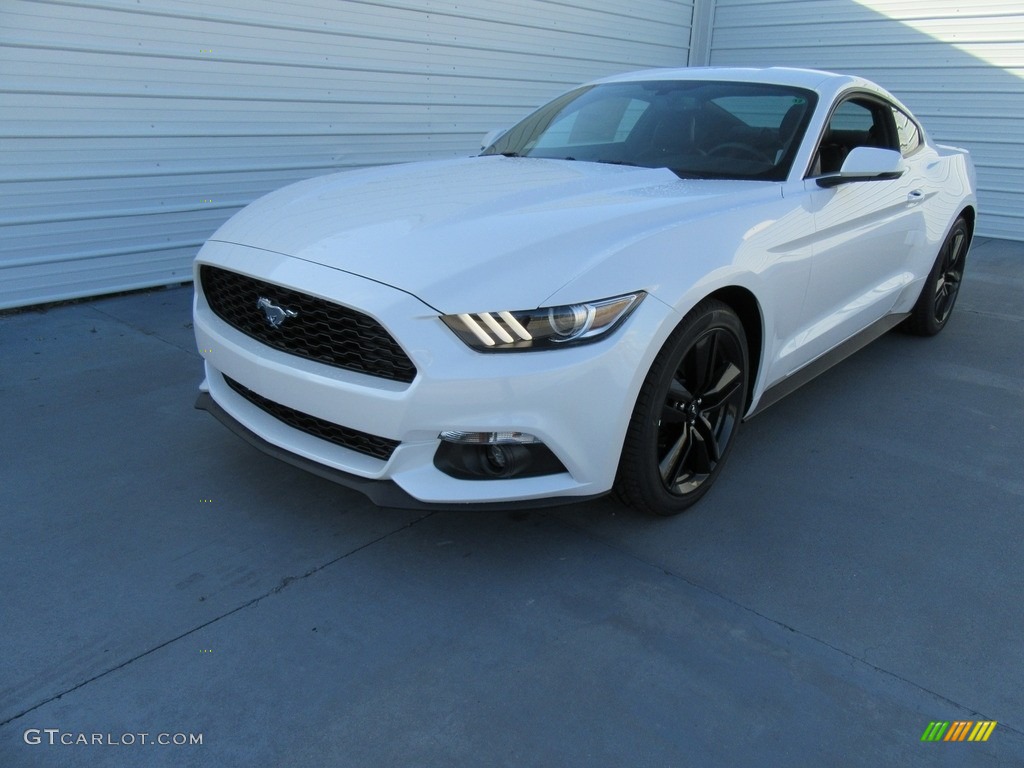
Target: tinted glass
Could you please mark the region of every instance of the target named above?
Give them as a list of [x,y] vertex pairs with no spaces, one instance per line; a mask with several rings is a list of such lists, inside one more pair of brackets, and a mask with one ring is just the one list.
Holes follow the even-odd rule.
[[817,99],[811,91],[774,85],[697,81],[660,81],[607,84],[580,88],[565,95],[536,111],[497,140],[482,153],[669,168],[682,177],[785,180]]
[[918,148],[921,142],[919,129],[912,119],[902,111],[894,107],[893,112],[899,137],[900,147],[901,153],[905,156],[910,154]]
[[816,153],[811,175],[825,175],[839,172],[846,158],[853,149],[859,147],[872,147],[898,150],[898,138],[892,118],[892,111],[889,105],[873,98],[857,97],[843,102],[833,111]]

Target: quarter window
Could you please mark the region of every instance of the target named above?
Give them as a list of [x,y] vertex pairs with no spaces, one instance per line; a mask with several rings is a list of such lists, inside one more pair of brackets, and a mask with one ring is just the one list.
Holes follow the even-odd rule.
[[906,156],[914,152],[921,144],[920,132],[917,126],[911,118],[904,112],[894,107],[893,113],[899,138],[901,153]]

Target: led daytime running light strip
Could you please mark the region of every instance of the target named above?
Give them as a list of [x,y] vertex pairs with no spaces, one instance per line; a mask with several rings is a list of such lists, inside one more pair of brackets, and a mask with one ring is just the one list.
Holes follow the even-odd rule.
[[[473,316],[467,313],[460,313],[458,317],[480,342],[487,346],[494,346],[496,342],[494,340]],[[484,312],[476,315],[503,343],[511,343],[516,340],[495,319],[492,313]],[[496,313],[521,340],[528,341],[534,338],[521,323],[519,323],[507,310]]]

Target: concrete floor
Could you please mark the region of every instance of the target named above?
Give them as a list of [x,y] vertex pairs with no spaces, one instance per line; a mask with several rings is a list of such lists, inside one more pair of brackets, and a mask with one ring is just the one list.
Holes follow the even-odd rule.
[[[640,518],[608,499],[553,511],[495,514],[443,511],[426,514],[374,508],[359,495],[263,456],[191,405],[202,372],[190,329],[190,288],[156,291],[0,317],[0,562],[0,765],[7,766],[959,766],[1024,764],[1024,308],[1024,244],[978,240],[952,323],[934,340],[890,334],[747,424],[720,483],[695,510],[669,521]],[[985,743],[921,743],[922,733],[933,720],[999,721]],[[202,745],[153,745],[160,734],[201,735]]]

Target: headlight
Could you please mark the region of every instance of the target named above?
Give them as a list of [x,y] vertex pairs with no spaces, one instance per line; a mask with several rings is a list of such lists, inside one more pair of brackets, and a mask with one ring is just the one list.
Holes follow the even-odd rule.
[[595,341],[614,330],[640,303],[646,294],[638,292],[622,296],[592,302],[528,310],[454,314],[441,316],[442,321],[467,345],[480,351],[524,351],[549,349],[562,345]]

